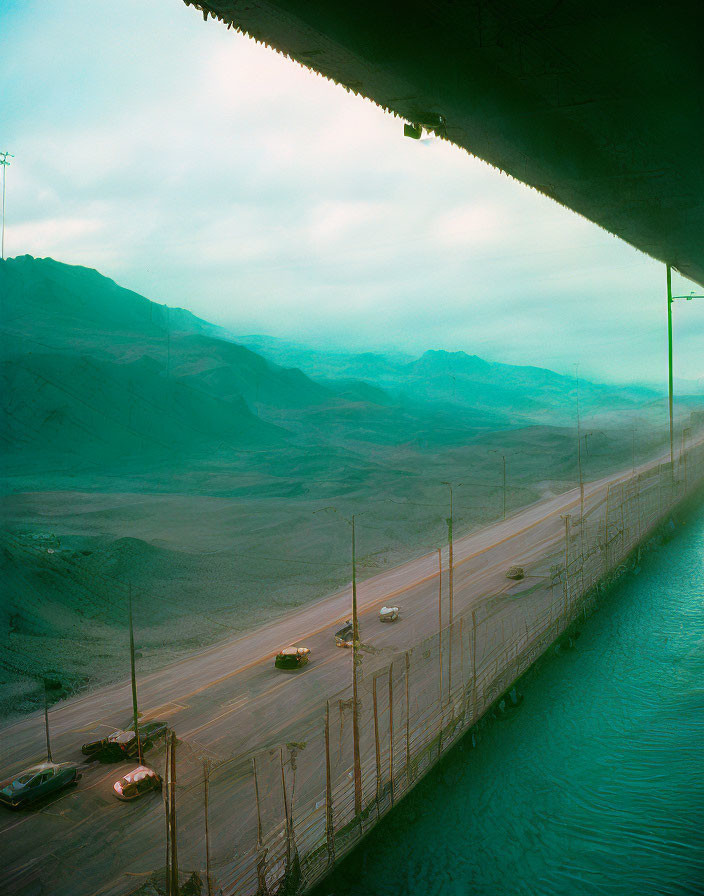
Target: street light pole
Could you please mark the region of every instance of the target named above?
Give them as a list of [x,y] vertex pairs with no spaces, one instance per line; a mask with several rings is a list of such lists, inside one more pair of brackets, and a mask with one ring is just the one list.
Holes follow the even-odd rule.
[[672,296],[671,273],[671,264],[666,264],[667,302],[668,340],[668,390],[670,457],[672,476],[674,480],[674,438],[673,415],[673,353],[672,330],[672,304],[675,299],[685,299],[687,302],[694,298],[704,298],[704,295],[700,294],[695,295],[692,291],[689,295]]
[[444,480],[441,484],[448,486],[450,497],[450,515],[447,520],[448,530],[448,554],[449,580],[448,584],[449,598],[449,624],[451,625],[453,621],[453,484]]
[[132,589],[130,582],[129,589],[129,625],[130,647],[131,673],[131,684],[133,708],[134,731],[137,743],[139,764],[141,766],[143,762],[142,748],[139,734],[138,721],[138,712],[136,683],[135,660],[134,640],[132,610]]
[[48,715],[48,700],[46,679],[43,680],[44,690],[44,706],[45,726],[47,757],[47,762],[51,763],[53,761],[52,756],[50,742],[50,735]]
[[632,429],[632,472],[635,477],[635,469],[636,465],[635,458],[636,454],[635,447],[635,425]]
[[355,816],[360,816],[362,809],[362,792],[358,705],[358,690],[357,675],[359,640],[359,631],[357,607],[356,556],[355,514],[351,516],[352,536],[352,592],[353,626],[353,736],[354,768]]
[[505,455],[502,455],[503,471],[503,512],[502,517],[505,522],[506,516],[506,459]]
[[579,371],[578,373],[579,364],[577,364],[575,369],[576,387],[576,406],[577,428],[577,449],[578,473],[580,496],[580,527],[584,512],[584,486],[582,470],[581,449],[581,429],[580,412],[579,389]]
[[454,574],[453,551],[453,485],[449,482],[443,481],[442,484],[447,485],[450,493],[450,515],[447,520],[448,528],[448,555],[449,577],[448,582],[449,612],[448,677],[448,699],[451,699],[452,693],[452,657],[454,609]]
[[[355,817],[360,816],[362,811],[362,788],[358,704],[358,693],[357,668],[362,659],[359,655],[360,641],[357,605],[356,545],[355,514],[349,519],[341,515],[344,521],[351,525],[352,533],[351,557],[352,563],[352,606],[353,628],[353,670],[352,674],[353,690],[353,746]],[[339,512],[335,506],[329,506],[313,512],[318,513],[326,511]]]
[[14,158],[14,155],[6,151],[0,153],[0,164],[3,168],[2,189],[2,225],[1,248],[0,258],[4,261],[4,245],[5,223],[5,203],[6,181],[6,169],[10,164],[9,158]]
[[666,268],[667,296],[668,349],[668,393],[669,415],[669,430],[671,474],[674,479],[674,444],[673,421],[673,354],[672,331],[672,303],[673,301],[671,283],[671,266],[667,263]]

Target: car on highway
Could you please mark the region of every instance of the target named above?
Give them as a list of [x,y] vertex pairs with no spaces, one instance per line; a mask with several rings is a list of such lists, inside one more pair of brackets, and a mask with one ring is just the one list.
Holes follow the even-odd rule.
[[308,664],[311,652],[309,648],[303,647],[292,646],[282,650],[276,655],[275,662],[276,668],[288,670],[301,668]]
[[[107,758],[119,759],[124,756],[132,757],[138,754],[137,740],[132,726],[125,730],[119,729],[104,738],[83,744],[81,750],[83,754],[91,758]],[[139,739],[143,751],[150,749],[156,739],[163,735],[168,729],[167,723],[160,721],[153,721],[139,725]]]
[[17,809],[35,803],[41,799],[76,783],[81,776],[76,766],[70,763],[59,763],[47,762],[29,768],[13,778],[0,782],[0,802],[12,809]]
[[162,790],[162,779],[156,771],[146,766],[138,766],[113,784],[113,789],[116,797],[121,800],[128,801],[138,798],[154,790],[158,791]]
[[352,621],[348,620],[342,628],[335,633],[334,637],[336,646],[340,647],[353,648],[353,639],[354,629]]
[[382,606],[380,610],[380,621],[385,623],[397,621],[399,617],[399,607],[392,607]]

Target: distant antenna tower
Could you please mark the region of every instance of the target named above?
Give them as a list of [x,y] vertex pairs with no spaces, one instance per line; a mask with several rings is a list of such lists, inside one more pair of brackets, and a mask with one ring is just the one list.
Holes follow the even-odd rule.
[[2,190],[2,226],[1,249],[0,259],[4,260],[4,246],[5,224],[5,195],[6,169],[10,164],[9,159],[14,158],[14,155],[6,151],[4,152],[0,152],[0,163],[3,167]]

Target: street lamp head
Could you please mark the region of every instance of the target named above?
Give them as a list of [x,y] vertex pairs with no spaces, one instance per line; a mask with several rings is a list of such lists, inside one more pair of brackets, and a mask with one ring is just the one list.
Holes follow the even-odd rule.
[[315,514],[321,513],[323,512],[332,511],[336,513],[340,513],[339,512],[336,507],[335,507],[331,505],[319,509],[313,512]]

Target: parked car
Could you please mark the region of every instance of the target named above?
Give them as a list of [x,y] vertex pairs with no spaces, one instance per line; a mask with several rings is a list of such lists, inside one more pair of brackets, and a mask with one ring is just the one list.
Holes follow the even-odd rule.
[[506,574],[506,577],[513,580],[521,580],[525,577],[524,568],[520,566],[510,566]]
[[276,668],[289,670],[300,668],[308,664],[311,652],[309,648],[301,647],[291,646],[278,653],[275,660],[275,664]]
[[9,807],[15,809],[32,804],[45,797],[76,783],[81,776],[76,767],[70,763],[59,763],[47,762],[29,768],[14,778],[8,779],[0,783],[0,802]]
[[380,622],[392,622],[396,621],[399,617],[399,607],[391,607],[383,606],[380,610]]
[[353,639],[354,629],[352,621],[348,620],[340,630],[336,632],[334,636],[336,645],[339,647],[353,648]]
[[[125,756],[132,757],[138,755],[137,739],[132,728],[125,730],[118,729],[105,738],[84,744],[81,749],[83,754],[92,758],[102,757],[119,759]],[[156,739],[163,735],[168,729],[167,723],[160,721],[152,721],[139,725],[139,738],[143,751],[150,749]]]
[[160,791],[162,787],[162,780],[158,773],[146,766],[139,766],[114,783],[113,789],[117,798],[124,801],[130,801],[154,790]]

